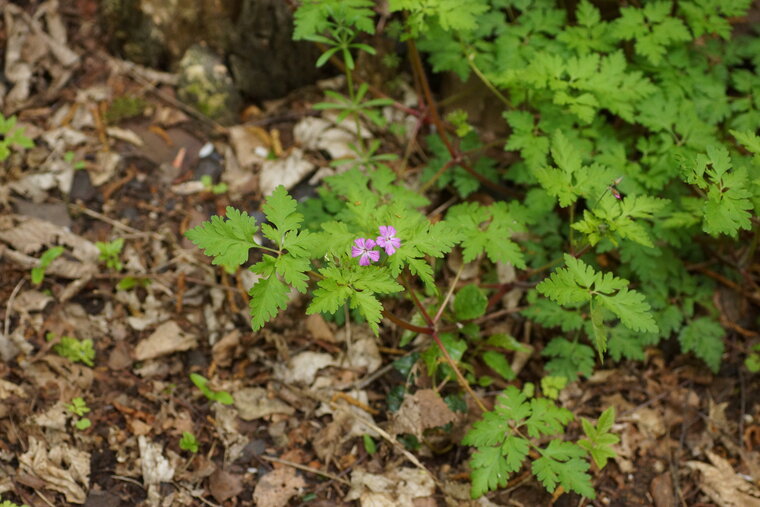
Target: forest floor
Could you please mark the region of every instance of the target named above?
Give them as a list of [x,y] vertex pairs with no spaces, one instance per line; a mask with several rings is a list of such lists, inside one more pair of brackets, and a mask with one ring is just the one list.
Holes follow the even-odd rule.
[[[290,186],[328,164],[325,154],[346,145],[347,134],[327,118],[314,117],[311,106],[323,93],[315,86],[248,110],[243,124],[223,129],[176,102],[172,76],[137,68],[105,54],[83,20],[93,20],[93,11],[35,13],[9,8],[0,36],[2,55],[21,54],[32,71],[25,90],[7,85],[3,111],[16,115],[36,147],[15,151],[0,167],[0,451],[0,498],[31,506],[244,505],[397,505],[401,506],[678,505],[760,505],[758,490],[746,477],[760,477],[760,393],[757,376],[749,376],[731,340],[719,375],[666,344],[642,362],[604,363],[592,377],[566,387],[560,399],[575,415],[595,419],[608,405],[616,408],[617,457],[603,470],[592,469],[597,498],[589,501],[572,494],[550,495],[523,469],[504,490],[470,501],[467,462],[471,451],[457,442],[479,414],[474,406],[461,413],[450,413],[424,374],[403,377],[393,363],[413,351],[399,348],[400,333],[385,325],[378,340],[363,325],[341,326],[306,314],[299,298],[269,326],[255,334],[250,330],[246,290],[252,282],[247,270],[228,276],[182,236],[185,231],[232,205],[257,216],[261,198],[279,182]],[[511,315],[488,323],[536,346],[522,368],[520,382],[541,379],[540,347],[545,335]],[[122,270],[103,265],[96,243],[123,239]],[[208,398],[190,381],[191,372],[205,376],[214,392],[227,391],[235,400],[230,406]],[[64,253],[50,264],[41,283],[32,283],[31,270],[45,251],[63,245]],[[418,392],[390,410],[394,387],[414,381]],[[203,175],[228,184],[218,195],[200,182]],[[734,296],[727,288],[715,294],[725,309]],[[429,427],[433,417],[453,420],[446,430]],[[197,439],[197,453],[190,442],[179,445],[185,431]],[[140,105],[131,119],[113,112]],[[418,446],[402,445],[403,435],[417,435]],[[84,340],[91,340],[95,358],[90,366]],[[69,27],[67,36],[50,29],[57,22]],[[490,404],[499,390],[480,391]],[[211,141],[214,153],[201,149]]]

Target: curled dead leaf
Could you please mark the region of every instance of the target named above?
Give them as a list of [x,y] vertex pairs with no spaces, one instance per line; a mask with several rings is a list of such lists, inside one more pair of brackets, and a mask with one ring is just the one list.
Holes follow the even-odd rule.
[[302,477],[298,476],[293,468],[286,467],[276,469],[269,473],[261,477],[256,486],[253,495],[253,500],[258,507],[282,507],[288,504],[289,500],[300,492],[306,484]]

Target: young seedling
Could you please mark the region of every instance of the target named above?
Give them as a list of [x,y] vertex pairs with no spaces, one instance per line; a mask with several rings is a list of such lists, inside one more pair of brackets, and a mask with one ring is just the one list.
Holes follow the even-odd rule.
[[16,127],[17,118],[13,116],[6,118],[0,113],[0,162],[6,160],[10,155],[10,147],[15,146],[28,149],[33,148],[34,144],[31,139],[25,136],[23,128]]
[[64,248],[61,246],[55,246],[45,251],[39,261],[39,265],[31,269],[31,279],[33,284],[37,285],[41,284],[44,279],[46,270],[52,262],[64,252]]
[[194,454],[198,452],[199,448],[199,443],[196,437],[190,432],[184,431],[179,442],[179,447],[183,450],[188,451]]
[[64,155],[64,161],[71,165],[74,170],[81,170],[85,168],[85,163],[81,160],[74,162],[75,153],[68,151]]
[[26,504],[20,505],[15,503],[8,500],[1,500],[0,498],[0,507],[30,507]]
[[82,431],[90,427],[92,423],[89,418],[82,417],[91,411],[82,397],[77,397],[72,399],[71,403],[66,405],[67,410],[77,417],[74,424],[75,428]]
[[99,260],[105,263],[106,267],[120,272],[123,268],[123,265],[119,257],[124,245],[124,238],[118,238],[109,242],[96,242],[95,244],[99,251]]
[[221,182],[213,185],[213,181],[210,175],[203,175],[200,180],[206,190],[207,191],[212,193],[215,195],[219,195],[227,192],[228,188],[227,183]]
[[[90,367],[94,367],[95,352],[92,339],[79,340],[75,338],[67,336],[62,336],[59,342],[53,346],[53,351],[59,355],[73,362],[81,362]],[[45,339],[49,342],[55,340],[55,334],[48,332]]]
[[230,393],[226,391],[215,391],[208,387],[208,379],[196,373],[191,373],[190,376],[191,380],[209,400],[218,402],[226,405],[230,405],[234,403],[234,399]]

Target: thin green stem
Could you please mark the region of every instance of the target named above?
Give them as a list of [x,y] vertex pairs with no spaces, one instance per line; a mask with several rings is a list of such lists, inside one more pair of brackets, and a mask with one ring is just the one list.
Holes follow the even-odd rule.
[[[360,114],[354,110],[351,115],[354,120],[356,132],[357,143],[361,151],[362,156],[366,153],[366,149],[363,138],[360,120]],[[352,103],[355,103],[355,92],[353,83],[352,72],[346,64],[345,67],[346,82],[350,99]]]
[[[357,76],[354,81],[367,84],[371,93],[377,98],[383,98],[395,101],[393,102],[392,107],[411,115],[418,117],[422,116],[421,112],[415,109],[408,107],[389,96],[376,87]],[[346,72],[347,67],[337,56],[333,55],[329,61],[342,72]],[[318,42],[314,42],[313,44],[318,47],[320,51],[324,52],[328,49],[325,44]]]
[[482,412],[488,411],[485,405],[464,377],[446,348],[440,339],[436,330],[433,330],[432,337],[447,362],[454,372],[458,382],[463,389],[468,392]]
[[254,248],[256,248],[267,251],[273,253],[277,254],[278,256],[283,252],[280,250],[278,250],[267,247],[260,245],[257,244]]
[[575,201],[570,207],[569,214],[570,214],[569,219],[569,242],[571,253],[574,249],[574,228],[573,228],[575,213]]
[[440,319],[449,301],[452,296],[454,291],[463,271],[465,264],[463,261],[456,273],[455,277],[452,283],[451,283],[448,291],[436,314],[433,319],[433,323],[437,323]]
[[508,98],[504,96],[482,72],[475,63],[474,58],[475,56],[473,52],[472,54],[468,55],[467,60],[468,64],[473,72],[481,81],[503,104],[509,108],[513,108]]
[[[455,362],[440,339],[436,326],[436,322],[441,315],[437,314],[435,319],[431,319],[425,308],[420,302],[411,286],[406,279],[402,278],[404,285],[409,291],[415,304],[420,310],[423,316],[430,327],[425,334],[430,334],[448,364],[454,372],[458,382],[463,389],[470,394],[475,402],[482,411],[486,412],[487,410],[484,404],[473,390],[462,374]],[[463,268],[461,266],[455,280],[441,308],[443,308],[451,294],[461,273]],[[390,317],[388,318],[393,321]]]

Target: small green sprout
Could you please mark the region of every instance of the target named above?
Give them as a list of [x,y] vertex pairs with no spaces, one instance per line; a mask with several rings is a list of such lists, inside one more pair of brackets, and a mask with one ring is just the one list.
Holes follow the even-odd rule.
[[185,431],[182,435],[179,444],[180,449],[194,453],[197,453],[199,449],[199,443],[196,437],[192,433]]
[[119,258],[119,257],[124,245],[124,238],[118,238],[109,242],[95,242],[96,246],[99,250],[99,260],[105,263],[107,268],[119,271],[123,270],[123,265]]
[[369,455],[373,455],[377,452],[377,448],[376,444],[372,438],[367,433],[362,435],[364,447],[366,451]]
[[20,506],[17,504],[8,500],[0,500],[0,507],[30,507],[26,504],[24,504]]
[[81,160],[74,162],[74,158],[75,156],[73,152],[67,151],[64,155],[64,161],[71,165],[74,170],[81,170],[85,168],[85,163]]
[[46,270],[53,261],[63,253],[64,249],[62,246],[57,246],[49,249],[44,252],[39,260],[39,265],[31,269],[31,276],[32,282],[36,285],[41,284],[44,279]]
[[[75,338],[67,336],[63,336],[58,344],[53,347],[53,351],[59,355],[73,362],[80,362],[92,367],[94,366],[95,352],[93,347],[93,343],[91,339],[79,340]],[[47,333],[46,340],[51,341],[55,339],[54,333]]]
[[472,126],[468,122],[468,115],[466,111],[458,109],[447,114],[446,119],[454,126],[457,136],[461,138],[465,137],[472,130]]
[[758,373],[760,370],[760,343],[753,345],[750,353],[749,353],[744,362],[747,369],[752,373]]
[[24,128],[16,127],[17,118],[13,116],[6,118],[0,113],[0,161],[7,159],[10,155],[10,146],[15,146],[28,149],[35,146],[31,139],[24,135]]
[[563,376],[546,376],[541,379],[541,390],[546,397],[553,400],[557,400],[562,389],[567,385],[568,379]]
[[203,175],[200,180],[206,190],[216,195],[222,194],[227,192],[228,188],[227,184],[223,182],[217,184],[213,184],[213,181],[210,175]]
[[117,287],[116,285],[117,290],[130,290],[136,287],[142,287],[144,288],[151,284],[151,280],[148,278],[144,278],[129,276],[127,276],[118,282]]
[[208,379],[207,379],[201,375],[194,373],[190,373],[190,380],[194,383],[209,400],[218,402],[226,405],[230,405],[234,403],[234,399],[230,393],[226,391],[214,391],[208,387]]
[[76,429],[82,431],[90,427],[92,423],[88,417],[82,417],[91,411],[82,397],[77,397],[72,399],[71,403],[66,405],[67,410],[79,418],[76,421],[74,425]]

